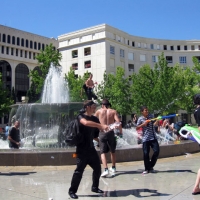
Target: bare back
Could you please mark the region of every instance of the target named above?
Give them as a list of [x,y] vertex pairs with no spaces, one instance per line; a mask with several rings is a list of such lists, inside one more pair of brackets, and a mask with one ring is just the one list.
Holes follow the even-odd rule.
[[100,109],[96,111],[98,112],[95,113],[95,117],[96,115],[99,119],[100,123],[104,125],[108,125],[114,123],[116,120],[116,122],[120,122],[119,118],[118,118],[116,110],[108,108],[109,109],[103,108]]

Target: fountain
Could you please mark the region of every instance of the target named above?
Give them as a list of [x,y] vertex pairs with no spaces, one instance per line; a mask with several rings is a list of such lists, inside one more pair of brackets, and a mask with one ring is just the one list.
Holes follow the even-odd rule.
[[[64,141],[64,136],[63,132],[66,126],[77,114],[82,107],[82,103],[78,102],[69,102],[68,90],[67,89],[67,84],[62,77],[62,69],[57,67],[51,66],[45,82],[42,98],[42,103],[21,104],[11,105],[10,120],[12,124],[16,119],[21,121],[20,130],[21,137],[24,143],[24,147],[17,150],[15,149],[9,149],[7,141],[0,141],[0,147],[1,165],[19,166],[56,165],[66,165],[75,164],[76,160],[72,156],[75,150],[75,147],[68,147]],[[142,145],[137,145],[137,133],[134,127],[130,129],[123,129],[123,138],[118,138],[117,143],[117,148],[116,152],[117,162],[121,162],[137,160],[143,160]],[[160,141],[162,141],[160,155],[159,157],[166,157],[180,155],[187,152],[187,153],[196,152],[199,150],[199,145],[193,142],[187,141],[181,144],[175,145],[167,139],[166,134],[158,135]],[[110,155],[106,158],[110,161]]]

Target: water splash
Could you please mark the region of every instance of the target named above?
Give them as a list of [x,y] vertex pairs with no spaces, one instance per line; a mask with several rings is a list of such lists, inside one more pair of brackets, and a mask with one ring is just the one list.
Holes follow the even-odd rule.
[[67,83],[63,77],[62,76],[62,68],[58,67],[56,67],[51,64],[49,71],[45,80],[42,97],[42,103],[68,103],[69,101],[68,88]]

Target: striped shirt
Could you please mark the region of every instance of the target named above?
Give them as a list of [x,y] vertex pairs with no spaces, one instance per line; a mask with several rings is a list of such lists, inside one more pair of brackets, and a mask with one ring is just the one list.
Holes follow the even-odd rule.
[[[157,139],[156,136],[156,134],[154,128],[154,121],[152,121],[148,123],[147,126],[142,127],[143,131],[143,136],[142,141],[144,142],[152,140]],[[142,124],[148,119],[154,118],[153,117],[152,115],[148,115],[146,119],[144,116],[139,117],[138,121],[137,122],[137,126],[141,125]]]

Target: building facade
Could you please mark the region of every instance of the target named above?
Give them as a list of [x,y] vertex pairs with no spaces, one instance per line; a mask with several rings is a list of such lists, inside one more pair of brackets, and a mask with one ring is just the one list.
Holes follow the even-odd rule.
[[[30,86],[30,79],[28,76],[30,70],[34,70],[38,65],[37,61],[35,58],[36,55],[40,53],[40,50],[45,48],[46,45],[52,44],[57,50],[58,46],[58,42],[57,39],[44,37],[36,34],[30,33],[9,27],[0,25],[0,73],[2,73],[2,79],[6,88],[10,91],[14,88],[17,102],[21,102],[21,97],[26,95],[26,93]],[[4,118],[0,118],[0,125],[4,124],[8,122],[8,117],[7,114]]]
[[59,50],[62,54],[62,59],[61,64],[64,68],[64,72],[67,73],[71,66],[77,75],[82,75],[87,71],[92,73],[94,81],[101,82],[103,79],[103,72],[115,74],[117,65],[118,66],[124,67],[126,78],[134,72],[138,72],[141,66],[148,63],[152,68],[158,60],[158,56],[163,52],[170,66],[174,66],[177,62],[184,66],[193,66],[192,57],[195,56],[200,60],[200,40],[167,40],[155,39],[133,36],[125,32],[105,24],[96,26],[92,27],[69,33],[58,36],[59,46]]

